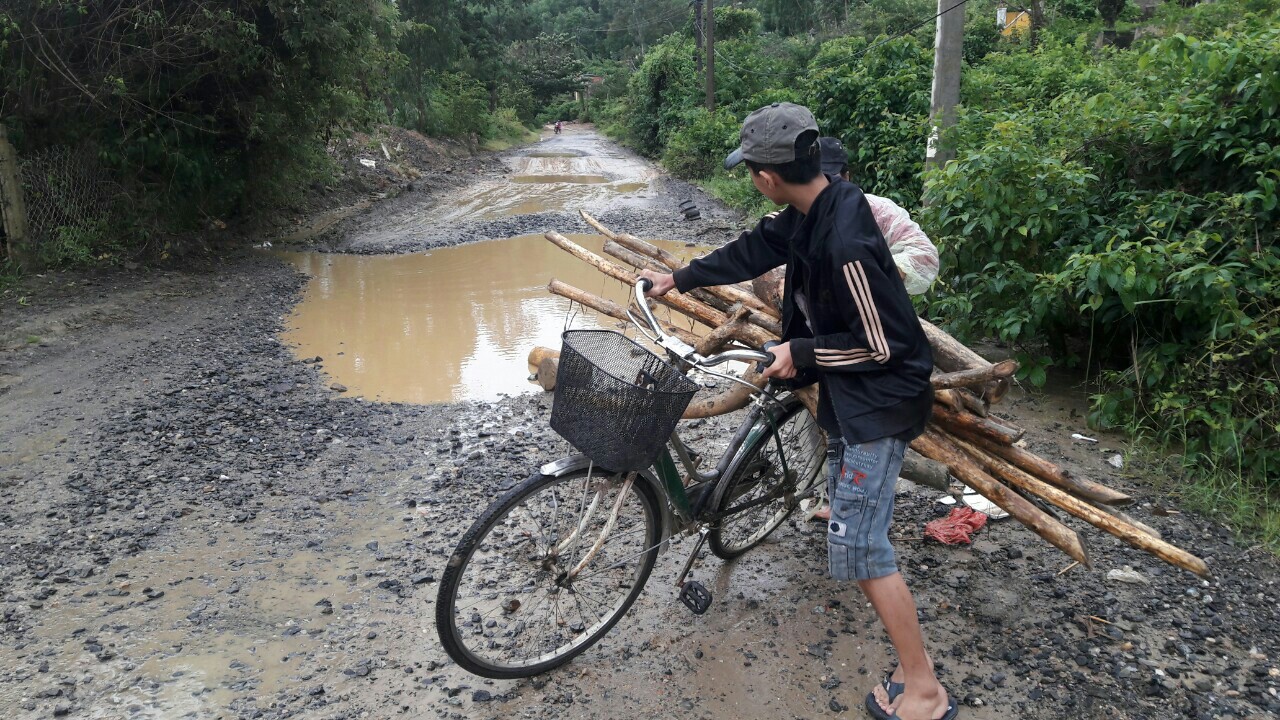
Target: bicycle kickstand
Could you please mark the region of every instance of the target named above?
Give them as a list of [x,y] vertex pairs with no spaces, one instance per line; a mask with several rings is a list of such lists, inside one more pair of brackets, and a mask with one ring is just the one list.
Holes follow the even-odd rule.
[[676,580],[675,585],[680,588],[679,595],[679,600],[698,616],[704,614],[712,603],[712,593],[696,580],[686,580],[694,561],[704,544],[709,530],[704,526],[699,532],[699,537],[680,574]]

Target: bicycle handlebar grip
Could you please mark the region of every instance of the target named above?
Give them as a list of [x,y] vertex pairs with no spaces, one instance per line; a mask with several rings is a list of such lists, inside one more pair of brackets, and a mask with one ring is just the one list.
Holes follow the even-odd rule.
[[781,344],[779,341],[768,341],[762,347],[762,349],[768,357],[767,362],[757,363],[757,372],[763,372],[765,369],[773,364],[776,359],[776,357],[768,350]]

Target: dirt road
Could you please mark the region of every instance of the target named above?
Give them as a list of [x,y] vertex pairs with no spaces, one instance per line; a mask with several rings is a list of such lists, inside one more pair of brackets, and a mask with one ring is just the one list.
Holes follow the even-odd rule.
[[[490,497],[568,448],[545,427],[551,397],[531,390],[492,402],[422,405],[368,401],[334,392],[324,356],[299,359],[279,337],[308,280],[280,259],[253,252],[201,268],[32,278],[25,303],[0,306],[0,654],[0,718],[492,718],[861,718],[862,696],[894,662],[873,612],[852,588],[826,579],[821,527],[794,521],[736,564],[705,558],[694,573],[717,598],[707,615],[691,616],[669,588],[688,543],[663,556],[638,605],[605,640],[563,670],[524,682],[493,682],[470,676],[448,663],[432,627],[435,584],[451,546]],[[901,565],[919,600],[927,638],[946,685],[965,700],[965,718],[1262,718],[1280,715],[1280,563],[1264,551],[1237,542],[1229,530],[1190,513],[1152,512],[1177,503],[1147,486],[1137,462],[1117,471],[1105,462],[1125,444],[1105,435],[1097,445],[1069,439],[1084,427],[1081,391],[1068,388],[1043,397],[1017,393],[1004,408],[1039,453],[1137,495],[1134,516],[1207,559],[1220,578],[1206,583],[1088,531],[1095,569],[1077,568],[1017,524],[993,523],[966,549],[921,542],[921,525],[936,515],[932,496],[902,483],[895,526]],[[551,229],[585,232],[569,209],[583,204],[634,235],[716,244],[744,222],[593,132],[574,132],[504,155],[507,174],[478,174],[466,194],[405,193],[335,227],[319,244],[355,253],[400,252]],[[690,195],[703,207],[703,222],[680,221],[675,205]],[[1128,565],[1140,575],[1135,585],[1106,580],[1107,571]],[[603,178],[522,182],[537,175]]]

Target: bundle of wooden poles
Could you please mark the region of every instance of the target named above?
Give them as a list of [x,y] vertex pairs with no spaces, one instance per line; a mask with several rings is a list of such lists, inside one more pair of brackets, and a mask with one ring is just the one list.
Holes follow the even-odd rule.
[[[1018,364],[1011,360],[992,364],[935,326],[921,318],[935,360],[933,417],[924,434],[912,442],[901,476],[944,491],[950,489],[950,476],[963,482],[1083,566],[1092,566],[1083,538],[1056,518],[1061,510],[1140,549],[1201,576],[1209,575],[1203,560],[1162,540],[1158,532],[1116,509],[1131,502],[1131,497],[1077,475],[1019,446],[1023,430],[987,411],[1005,395]],[[688,342],[706,356],[734,343],[757,348],[781,335],[782,271],[778,269],[748,284],[702,288],[687,294],[673,292],[655,301],[709,329],[701,334],[691,331],[692,324],[664,322],[664,330]],[[685,264],[668,251],[624,233],[615,233],[584,212],[584,220],[607,238],[603,252],[614,260],[593,253],[553,231],[545,235],[549,241],[617,281],[633,286],[641,269],[669,272]],[[749,402],[751,391],[736,385],[713,396],[696,398],[685,414],[686,419],[711,417],[738,410]],[[626,322],[626,307],[553,279],[548,290],[605,315]],[[529,355],[542,385],[553,387],[557,352],[537,347]],[[816,412],[816,392],[810,387],[798,393],[811,412]],[[743,378],[760,387],[766,382],[751,367]]]

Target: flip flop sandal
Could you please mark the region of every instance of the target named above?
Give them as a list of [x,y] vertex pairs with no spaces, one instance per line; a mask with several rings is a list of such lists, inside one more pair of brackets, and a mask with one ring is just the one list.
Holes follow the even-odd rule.
[[[892,674],[886,674],[880,685],[885,689],[890,703],[894,702],[905,690],[905,684],[891,681]],[[880,706],[875,697],[873,691],[866,696],[865,703],[866,708],[871,716],[876,720],[890,720],[890,715]]]
[[[955,720],[958,714],[959,704],[958,700],[952,695],[948,693],[948,705],[947,709],[941,717],[935,720]],[[889,716],[889,720],[902,720],[895,712],[893,715]]]

